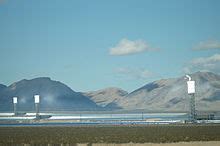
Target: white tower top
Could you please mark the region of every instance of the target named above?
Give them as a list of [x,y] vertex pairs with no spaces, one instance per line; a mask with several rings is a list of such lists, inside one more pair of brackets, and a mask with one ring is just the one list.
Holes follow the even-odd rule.
[[34,95],[35,103],[39,103],[40,101],[40,96],[38,95]]
[[186,78],[188,78],[187,85],[188,90],[188,94],[194,94],[195,92],[195,81],[190,80],[193,79],[188,75],[186,75]]
[[16,104],[17,104],[17,97],[13,97],[13,103]]

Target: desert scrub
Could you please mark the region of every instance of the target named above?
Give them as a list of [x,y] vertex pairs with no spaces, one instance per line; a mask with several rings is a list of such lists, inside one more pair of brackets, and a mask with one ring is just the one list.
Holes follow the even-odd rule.
[[62,143],[98,143],[147,143],[145,142],[161,143],[185,141],[220,141],[220,125],[215,125],[156,125],[134,126],[82,126],[78,127],[74,126],[64,127],[60,126],[56,127],[10,127],[0,127],[0,144],[14,144],[12,143],[21,144],[25,143],[30,144],[42,144],[55,143],[53,144]]

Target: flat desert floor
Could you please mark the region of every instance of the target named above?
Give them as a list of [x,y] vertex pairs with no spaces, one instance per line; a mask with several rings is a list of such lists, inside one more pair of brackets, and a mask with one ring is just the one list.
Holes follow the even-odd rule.
[[[194,141],[196,142],[185,142],[169,143],[150,143],[136,144],[132,143],[116,144],[105,144],[101,143],[97,144],[40,144],[42,146],[220,146],[220,141],[201,141],[203,142],[199,141],[200,142]],[[15,145],[18,146],[37,146],[38,144],[13,144],[13,146]],[[8,146],[6,145],[0,144],[2,146]],[[12,146],[11,144],[10,146]]]
[[60,144],[64,145],[72,145],[105,146],[123,146],[127,145],[142,146],[146,145],[147,146],[200,146],[206,145],[207,146],[220,146],[220,124],[200,125],[184,125],[136,125],[114,126],[53,126],[46,126],[24,127],[0,127],[0,145],[32,145],[37,145],[41,144],[48,145]]
[[[195,142],[186,142],[170,143],[157,143],[159,144],[152,143],[136,144],[131,143],[123,144],[92,144],[92,146],[220,146],[220,141],[210,141],[206,142],[208,141],[200,142],[202,141],[198,142],[197,141]],[[81,144],[78,145],[81,146],[79,145],[84,146]]]

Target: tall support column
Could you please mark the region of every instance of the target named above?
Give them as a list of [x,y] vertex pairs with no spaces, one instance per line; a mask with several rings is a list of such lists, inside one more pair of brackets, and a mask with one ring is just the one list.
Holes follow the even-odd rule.
[[36,116],[37,118],[39,115],[39,103],[35,103]]
[[190,100],[190,106],[189,117],[189,121],[192,123],[196,123],[197,121],[196,115],[195,102],[195,91],[196,93],[195,86],[195,81],[192,81],[192,78],[188,75],[186,75],[187,80],[188,78],[187,85],[188,93]]
[[13,104],[14,116],[18,115],[17,114],[17,97],[13,97]]
[[35,104],[36,116],[37,120],[39,117],[39,107],[40,99],[40,95],[34,95]]
[[195,100],[195,94],[191,94],[190,97],[191,95],[190,100],[190,115],[189,117],[190,119],[189,118],[190,122],[195,123],[196,123],[196,113]]
[[16,117],[17,113],[17,103],[14,103],[13,110],[14,108],[14,114]]

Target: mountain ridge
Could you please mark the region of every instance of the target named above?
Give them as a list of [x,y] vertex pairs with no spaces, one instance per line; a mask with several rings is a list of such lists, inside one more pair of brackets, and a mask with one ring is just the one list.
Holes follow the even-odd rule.
[[0,84],[0,91],[7,87],[6,85]]
[[58,81],[54,81],[47,77],[38,77],[40,78],[30,79],[31,80],[24,79],[14,83],[3,89],[0,93],[0,104],[1,102],[0,110],[12,110],[11,101],[12,103],[12,97],[17,96],[19,101],[18,105],[18,109],[23,110],[34,110],[34,103],[33,96],[38,93],[41,97],[41,99],[40,106],[42,110],[95,110],[99,108],[94,102],[87,97],[78,92],[73,91],[71,88],[64,84]]
[[[26,107],[26,109],[33,110],[34,105],[33,100],[33,94],[40,94],[42,98],[41,108],[47,110],[61,109],[66,110],[66,109],[73,110],[136,110],[159,111],[188,111],[189,107],[189,95],[187,94],[187,90],[186,81],[182,75],[180,77],[164,79],[157,80],[146,84],[143,86],[129,93],[121,88],[113,87],[102,89],[96,91],[82,92],[77,92],[73,90],[69,87],[61,82],[52,80],[48,77],[41,77],[28,80],[24,79],[16,82],[8,86],[2,85],[0,83],[0,111],[5,109],[12,110],[12,106],[11,99],[14,95],[19,97],[20,108],[21,110],[23,105],[25,108],[26,103],[30,103],[30,105]],[[190,74],[192,79],[196,81],[196,105],[198,110],[220,110],[220,75],[210,72],[197,72]]]
[[124,90],[120,89],[122,88],[112,87],[107,87],[109,88],[101,89],[96,91],[92,91],[84,93],[82,94],[86,96],[87,96],[92,100],[98,104],[100,106],[105,107],[109,109],[122,109],[116,105],[118,104],[115,104],[115,102],[124,96],[128,94],[128,92]]
[[[139,107],[143,109],[154,110],[164,110],[175,111],[188,110],[189,106],[189,100],[187,92],[186,80],[184,79],[184,75],[178,78],[174,78],[158,80],[151,83],[147,84],[140,88],[128,94],[128,98],[126,98],[118,104],[124,108],[130,108]],[[216,74],[208,72],[198,72],[191,74],[192,79],[196,81],[196,91],[197,89],[196,97],[197,109],[203,110],[207,110],[211,109],[215,110],[219,110],[218,106],[220,105],[219,98],[220,94],[220,88],[214,88],[219,86],[220,80],[220,76]],[[214,102],[204,102],[204,99],[208,99],[212,98],[215,94]],[[149,86],[152,87],[152,83],[154,87],[153,90],[149,91]],[[218,86],[213,87],[213,81]]]

